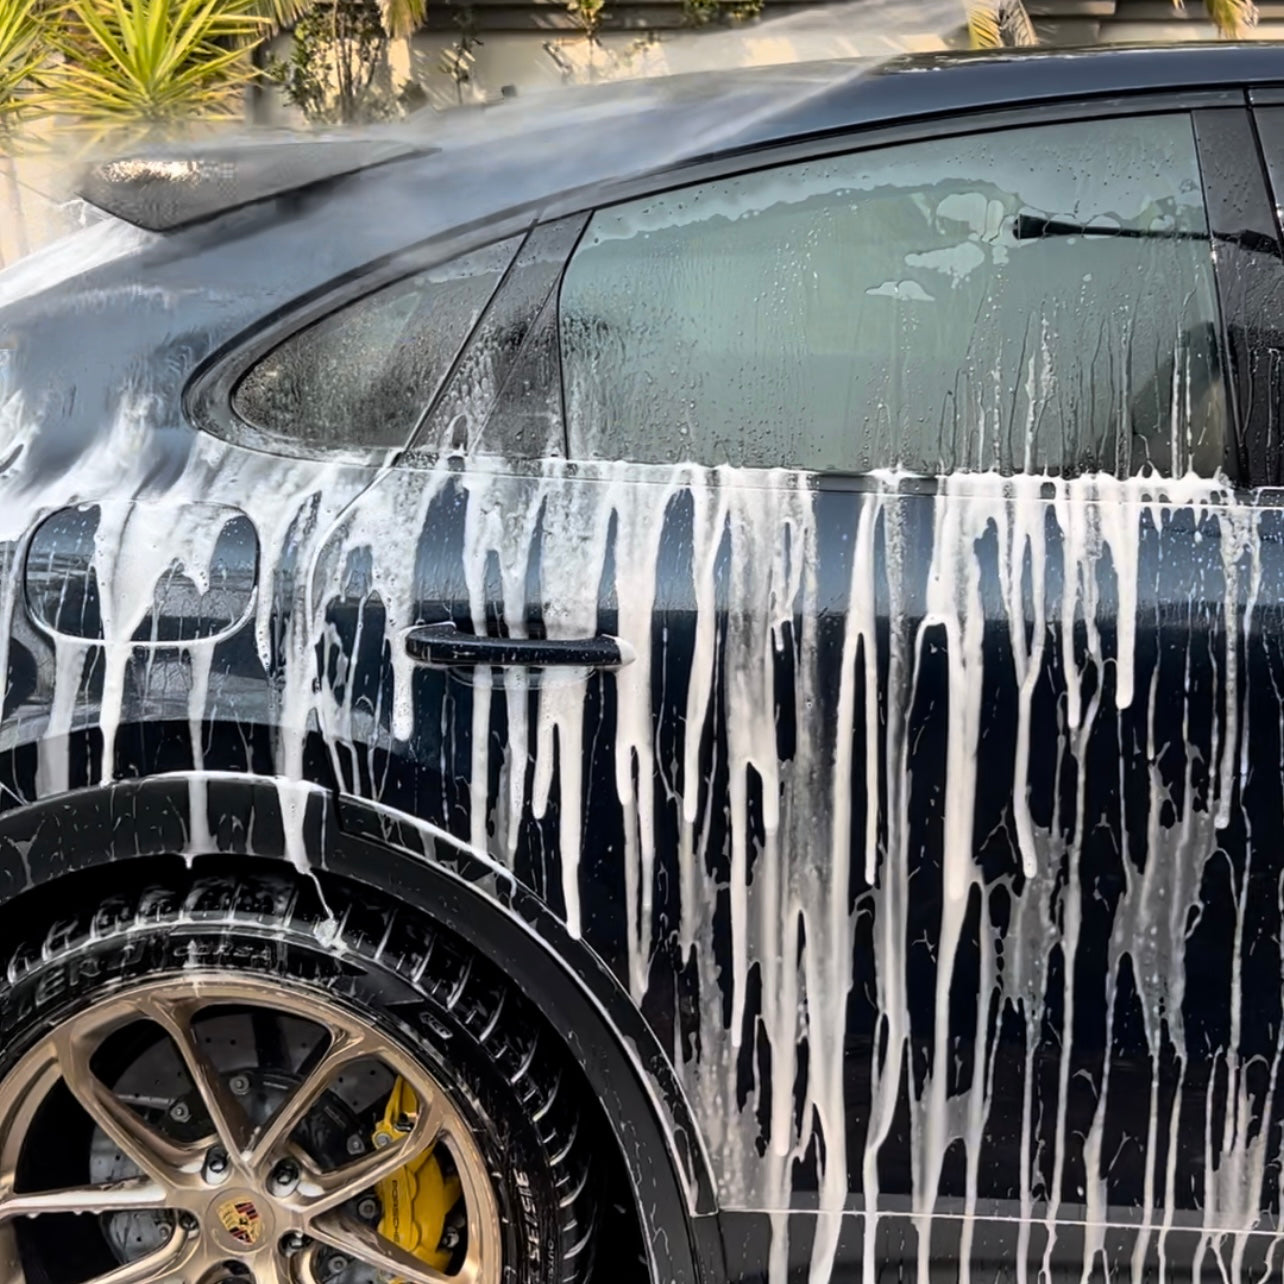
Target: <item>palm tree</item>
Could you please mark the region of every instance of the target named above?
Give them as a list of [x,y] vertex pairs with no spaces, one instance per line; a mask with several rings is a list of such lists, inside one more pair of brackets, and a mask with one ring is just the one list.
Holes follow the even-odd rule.
[[[967,0],[968,29],[971,44],[976,48],[994,48],[1012,45],[1031,45],[1037,43],[1037,35],[1021,0]],[[1257,9],[1254,0],[1204,0],[1204,10],[1223,38],[1242,38],[1257,21]],[[1185,12],[1185,0],[1172,0],[1174,9]]]
[[66,0],[62,20],[50,38],[64,60],[47,74],[49,107],[79,125],[108,129],[120,126],[149,129],[191,120],[229,119],[239,115],[240,93],[254,74],[243,41],[262,34],[265,24],[254,11],[256,0]]
[[[426,11],[426,0],[378,0],[382,23],[387,34],[394,39],[409,37],[423,24]],[[268,37],[290,29],[312,6],[313,0],[253,0],[249,10],[264,21]]]

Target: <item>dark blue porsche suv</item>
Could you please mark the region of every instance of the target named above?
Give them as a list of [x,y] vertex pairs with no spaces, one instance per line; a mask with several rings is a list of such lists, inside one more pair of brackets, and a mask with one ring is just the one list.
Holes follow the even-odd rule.
[[0,1284],[725,1284],[742,1281],[1269,1281],[1284,1268],[1284,241],[1284,53],[1263,45],[926,59],[867,74],[828,65],[572,95],[547,113],[507,106],[433,130],[129,155],[91,169],[82,190],[105,217],[0,278]]

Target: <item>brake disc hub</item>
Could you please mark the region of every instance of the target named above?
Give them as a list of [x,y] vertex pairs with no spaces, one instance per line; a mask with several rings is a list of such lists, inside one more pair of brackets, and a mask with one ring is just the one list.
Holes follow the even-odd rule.
[[[183,1085],[160,1068],[149,1065],[146,1052],[122,1075],[121,1084],[147,1082],[149,1098],[168,1101],[163,1114],[165,1134],[180,1142],[193,1142],[209,1132],[208,1114],[195,1090],[173,1096]],[[302,1147],[321,1168],[334,1168],[351,1159],[354,1149],[348,1139],[359,1136],[361,1125],[353,1112],[332,1093],[326,1093],[310,1113],[297,1134]],[[220,1193],[201,1220],[230,1254],[248,1251],[265,1239],[266,1201],[244,1193]],[[132,1261],[162,1246],[172,1229],[173,1217],[162,1211],[128,1211],[106,1214],[102,1223],[113,1253],[121,1263]],[[264,1125],[299,1084],[299,1076],[250,1066],[222,1076],[230,1092],[240,1100],[252,1124]],[[91,1153],[92,1180],[106,1184],[127,1180],[136,1170],[105,1135],[96,1130]]]

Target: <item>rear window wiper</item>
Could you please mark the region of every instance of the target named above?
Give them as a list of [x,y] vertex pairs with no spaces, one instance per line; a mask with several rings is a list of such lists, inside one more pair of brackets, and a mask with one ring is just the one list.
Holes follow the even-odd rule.
[[1057,236],[1080,236],[1205,241],[1212,239],[1241,246],[1251,252],[1268,254],[1275,257],[1279,257],[1279,248],[1274,239],[1262,233],[1247,230],[1235,233],[1221,233],[1212,238],[1208,232],[1173,229],[1149,229],[1099,224],[1083,224],[1072,221],[1023,213],[1015,217],[1013,231],[1016,240],[1031,240]]

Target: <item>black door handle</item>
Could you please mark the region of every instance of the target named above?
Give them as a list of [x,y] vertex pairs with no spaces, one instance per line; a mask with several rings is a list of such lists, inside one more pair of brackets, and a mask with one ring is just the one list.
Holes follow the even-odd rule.
[[405,636],[406,649],[411,657],[428,664],[446,667],[579,667],[610,669],[623,667],[635,659],[633,649],[623,640],[607,635],[571,640],[498,637],[465,633],[451,623],[412,627]]

